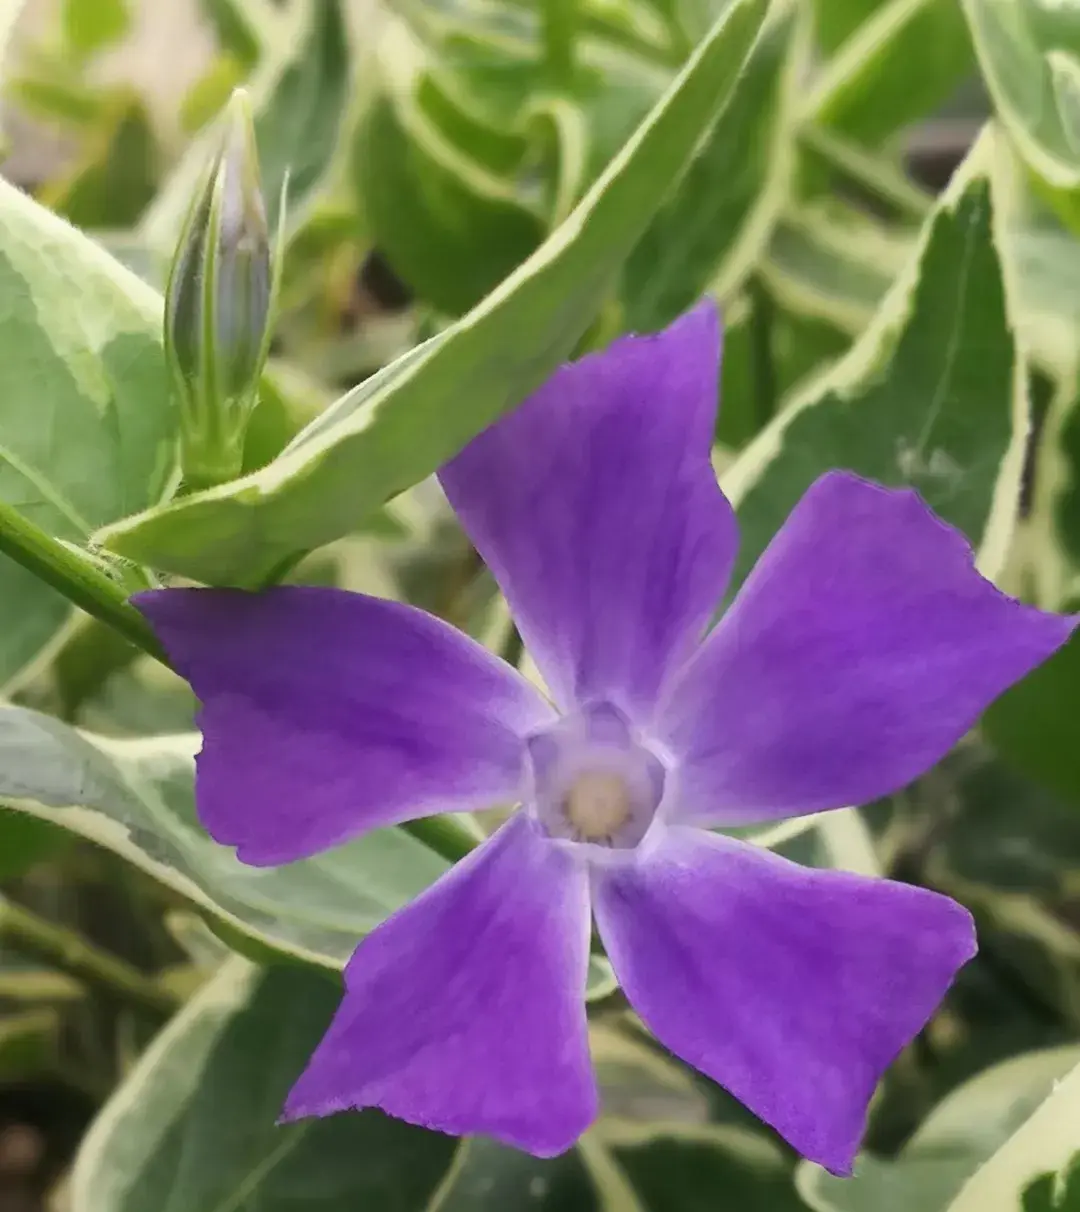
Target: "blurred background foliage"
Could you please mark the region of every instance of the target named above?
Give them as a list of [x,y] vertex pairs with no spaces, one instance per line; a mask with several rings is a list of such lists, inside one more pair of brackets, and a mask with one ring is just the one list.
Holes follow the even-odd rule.
[[[456,1143],[368,1114],[275,1129],[276,1108],[335,1005],[335,973],[360,935],[440,874],[446,861],[393,829],[277,872],[247,869],[201,834],[192,806],[193,702],[186,684],[4,561],[0,569],[0,1079],[0,1212],[111,1212],[378,1208],[382,1212],[1008,1212],[1080,1209],[1080,1092],[1069,1074],[1080,1060],[1080,644],[1075,642],[991,709],[978,733],[901,795],[766,839],[793,858],[927,884],[957,897],[977,914],[982,946],[937,1017],[897,1062],[880,1090],[855,1180],[839,1181],[803,1163],[720,1090],[674,1061],[647,1037],[598,960],[590,979],[593,1044],[604,1088],[604,1117],[572,1154],[544,1163],[487,1142]],[[1040,0],[774,0],[675,187],[647,212],[579,349],[665,324],[707,290],[722,300],[727,326],[715,462],[744,527],[740,577],[810,479],[832,464],[917,487],[976,543],[982,568],[1009,591],[1056,610],[1080,605],[1080,411],[1080,9]],[[727,6],[723,0],[59,0],[16,4],[0,3],[6,177],[159,291],[220,110],[238,83],[251,90],[268,207],[287,197],[281,314],[244,456],[247,472],[267,466],[343,392],[375,390],[370,376],[471,311],[534,253],[596,185]],[[431,480],[425,479],[298,563],[289,576],[402,598],[442,616],[517,662],[522,651],[502,600]],[[15,247],[23,212],[5,202],[0,279],[0,359],[17,364],[24,300]],[[18,380],[0,367],[0,443],[38,433],[33,402],[14,399],[31,370],[59,400],[51,366],[28,350]],[[87,513],[86,531],[53,531],[74,542],[167,494],[162,482]],[[47,445],[79,442],[59,404]],[[58,253],[47,302],[63,296],[68,268]],[[89,461],[63,489],[103,473]],[[142,386],[166,410],[163,379]],[[1073,1141],[1045,1143],[1071,1120]],[[0,475],[0,497],[25,505]],[[28,503],[46,517],[52,495]]]

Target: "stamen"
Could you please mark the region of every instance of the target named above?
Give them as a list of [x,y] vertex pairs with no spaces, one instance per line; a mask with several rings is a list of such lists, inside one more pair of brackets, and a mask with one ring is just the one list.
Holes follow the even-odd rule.
[[562,804],[562,811],[572,830],[574,839],[583,842],[600,843],[612,847],[619,830],[631,819],[632,803],[630,792],[623,778],[616,774],[603,771],[589,771],[578,776],[568,790]]

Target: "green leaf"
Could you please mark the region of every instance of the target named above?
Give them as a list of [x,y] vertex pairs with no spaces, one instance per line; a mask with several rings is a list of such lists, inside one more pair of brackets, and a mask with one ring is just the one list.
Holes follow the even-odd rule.
[[1007,763],[1076,805],[1080,805],[1080,686],[1080,636],[1075,635],[1060,651],[1000,697],[985,714],[982,721],[983,735]]
[[329,401],[328,393],[318,384],[308,379],[294,364],[271,359],[261,380],[260,397],[245,434],[244,457],[244,471],[254,471],[274,459],[304,427],[316,419],[325,409]]
[[78,1153],[70,1183],[70,1212],[158,1212],[162,1209],[232,1212],[258,1208],[262,1212],[340,1212],[344,1209],[377,1209],[381,1212],[423,1212],[451,1166],[458,1145],[453,1138],[414,1127],[374,1111],[275,1125],[283,1102],[329,1022],[340,996],[334,985],[314,973],[284,969],[261,972],[236,959],[228,964],[158,1036],[97,1119]]
[[808,116],[819,125],[836,130],[869,147],[929,114],[948,99],[975,67],[971,43],[963,16],[954,0],[887,0],[859,27],[826,64],[808,105]]
[[194,134],[201,130],[217,115],[222,111],[235,90],[245,82],[244,70],[238,61],[227,54],[219,54],[211,62],[204,72],[189,88],[182,101],[179,114],[181,129],[188,134]]
[[1061,381],[1071,380],[1080,361],[1080,243],[1049,217],[1028,215],[1010,220],[1009,246],[1016,266],[1016,291],[1021,335],[1037,362]]
[[83,157],[70,174],[50,185],[39,196],[42,203],[77,226],[85,228],[126,228],[137,220],[155,193],[158,176],[160,153],[145,105],[138,96],[125,91],[113,99],[103,113],[100,125]]
[[1025,1188],[1022,1195],[1022,1212],[1080,1212],[1080,1151],[1078,1151],[1060,1172],[1042,1174]]
[[834,131],[824,129],[812,123],[804,123],[799,129],[799,194],[808,197],[831,193],[839,197],[862,198],[889,217],[902,222],[921,222],[931,209],[934,195],[908,177],[902,165],[897,164],[886,150],[869,149]]
[[315,0],[299,8],[310,10],[307,26],[296,46],[296,52],[265,97],[257,100],[255,126],[270,231],[275,229],[278,221],[277,208],[288,177],[287,212],[295,216],[323,179],[338,149],[343,117],[348,106],[350,86],[349,42],[341,0]]
[[229,850],[214,843],[199,826],[194,809],[194,756],[200,745],[198,734],[139,739],[113,739],[78,731],[54,719],[19,707],[0,706],[0,800],[19,812],[59,826],[108,849],[198,905],[227,935],[254,952],[262,951],[339,970],[363,935],[425,888],[446,869],[446,863],[416,839],[398,829],[381,830],[318,857],[267,871],[246,866]]
[[965,1185],[948,1208],[948,1212],[1017,1212],[1025,1190],[1042,1173],[1064,1169],[1076,1153],[1080,1130],[1080,1066],[1076,1066],[1055,1088],[1027,1120]]
[[342,399],[318,420],[318,437],[300,438],[274,464],[223,489],[193,495],[165,510],[136,517],[101,538],[111,549],[208,583],[258,584],[285,562],[345,534],[380,503],[430,474],[480,431],[537,387],[570,353],[606,298],[622,263],[664,198],[670,181],[685,170],[704,133],[737,92],[740,69],[767,12],[764,0],[735,0],[638,132],[570,217],[520,269],[474,311],[437,339],[407,354],[407,365],[388,368],[379,382]]
[[923,782],[893,798],[915,821],[915,832],[933,831],[934,841],[924,860],[926,882],[966,904],[977,917],[981,945],[1040,1006],[1043,1016],[1049,1006],[1065,1023],[1080,1024],[1080,937],[1075,930],[1072,873],[1080,864],[1080,817],[1074,807],[1009,769],[973,738],[950,754]]
[[764,280],[781,305],[794,313],[824,321],[851,334],[859,333],[871,318],[896,275],[910,255],[910,243],[846,212],[835,216],[819,209],[790,209],[780,219],[773,230],[763,271]]
[[788,190],[793,160],[793,107],[806,67],[809,33],[801,6],[785,1],[775,4],[743,69],[741,86],[718,119],[674,195],[657,214],[627,262],[622,288],[625,327],[633,331],[652,331],[672,321],[709,287],[725,297],[760,253]]
[[[198,704],[189,684],[180,676],[153,658],[126,647],[133,659],[116,662],[112,669],[108,667],[109,647],[103,643],[94,655],[101,655],[104,665],[97,670],[101,675],[93,686],[79,688],[77,680],[70,690],[81,696],[74,722],[90,731],[121,737],[186,734],[194,731]],[[77,631],[56,661],[55,674],[59,680],[69,654],[85,633]],[[92,645],[95,638],[92,632],[85,642]],[[90,675],[95,672],[92,667],[85,671]]]
[[726,309],[720,399],[716,435],[718,442],[735,451],[745,446],[773,416],[777,401],[813,372],[821,372],[850,347],[850,335],[840,326],[784,306],[768,288],[765,314],[754,315],[753,308],[761,303],[752,304],[745,299]]
[[66,42],[79,57],[88,57],[121,40],[127,36],[133,22],[128,0],[63,0],[62,15],[62,28]]
[[[911,257],[914,242],[909,228],[883,225],[856,208],[830,200],[788,209],[774,229],[762,274],[781,306],[806,318],[822,319],[854,334],[862,331],[897,273]],[[994,201],[1003,257],[1011,272],[1007,285],[1021,342],[1037,363],[1059,380],[1070,380],[1080,360],[1080,247],[1050,210],[1033,195],[1026,170],[1004,139],[996,138],[993,157]]]
[[429,1212],[597,1212],[704,1212],[727,1207],[745,1212],[802,1212],[803,1206],[791,1188],[792,1165],[777,1146],[759,1133],[717,1126],[664,1124],[638,1130],[621,1125],[616,1132],[590,1130],[574,1150],[553,1159],[538,1159],[486,1140],[469,1140],[454,1178]]
[[64,833],[47,822],[39,821],[10,811],[0,806],[0,881],[21,875],[35,865],[63,850],[69,840]]
[[456,76],[440,68],[440,64],[422,61],[418,55],[406,53],[410,62],[415,59],[417,70],[410,74],[403,72],[401,64],[393,64],[394,43],[384,37],[384,43],[389,42],[387,57],[389,61],[384,71],[393,92],[402,92],[432,125],[436,127],[442,139],[451,144],[461,153],[495,173],[512,176],[521,166],[530,147],[516,120],[511,126],[504,113],[496,122],[472,101]]
[[[0,497],[21,510],[33,522],[63,540],[82,544],[96,527],[162,499],[172,482],[175,465],[175,417],[161,344],[159,298],[96,245],[10,185],[0,183],[0,296],[6,301],[0,327],[0,397],[4,402],[4,422],[0,442]],[[54,642],[72,613],[66,601],[5,556],[0,556],[0,686],[10,682]]]
[[600,1132],[633,1132],[638,1124],[654,1122],[659,1119],[673,1123],[700,1121],[708,1117],[708,1099],[693,1072],[675,1058],[665,1053],[635,1025],[629,1011],[596,1017],[590,1022],[589,1047],[600,1090],[601,1117],[596,1128]]
[[726,0],[666,0],[665,6],[672,11],[688,42],[692,45],[705,35],[710,26],[722,11]]
[[580,1152],[575,1149],[551,1159],[540,1159],[482,1138],[470,1138],[464,1143],[461,1161],[443,1195],[433,1203],[430,1212],[508,1212],[527,1209],[531,1212],[615,1212],[604,1207]]
[[[588,21],[575,46],[576,67],[572,79],[559,79],[557,89],[547,65],[538,8],[534,3],[457,5],[452,17],[434,6],[425,20],[416,20],[414,6],[405,12],[415,34],[427,45],[441,83],[452,84],[459,99],[493,126],[517,136],[538,118],[553,121],[560,139],[571,133],[578,171],[569,174],[580,188],[590,185],[616,154],[668,85],[672,76],[645,41],[637,40],[632,51],[616,29],[618,17],[632,17],[623,0],[618,9],[607,5],[600,21]],[[450,126],[442,124],[444,132],[464,149],[484,160],[474,135],[456,138]],[[384,40],[383,62],[391,66],[402,51],[391,40]],[[714,12],[701,36],[719,15]],[[574,188],[570,202],[576,201],[580,191]]]
[[452,146],[420,112],[413,93],[391,92],[374,101],[358,128],[354,159],[356,181],[365,222],[372,240],[405,283],[424,301],[449,315],[459,315],[475,305],[537,248],[546,233],[541,215],[521,202],[509,181],[499,178]]
[[1080,368],[1080,240],[1066,231],[1061,222],[1032,189],[1030,173],[1014,153],[1003,162],[1001,198],[1008,230],[1015,291],[1021,308],[1022,336],[1051,380],[1052,392],[1048,412],[1040,427],[1037,452],[1038,474],[1033,484],[1029,523],[1038,603],[1056,609],[1074,593],[1080,564],[1080,504],[1075,487],[1080,461],[1080,435],[1077,428],[1077,373]]
[[7,80],[7,91],[27,113],[60,127],[69,127],[72,131],[84,134],[92,130],[101,119],[104,103],[101,91],[72,76],[65,64],[39,56],[40,62],[33,61],[26,74]]
[[997,110],[1025,159],[1056,188],[1071,189],[1080,185],[1080,128],[1077,121],[1080,98],[1080,11],[1067,4],[1043,4],[1033,0],[962,0],[982,74]]
[[798,499],[818,476],[833,467],[845,467],[885,485],[913,485],[939,515],[963,531],[980,551],[981,564],[990,576],[999,572],[1008,546],[1018,498],[1023,445],[1028,423],[1027,372],[1015,339],[1005,294],[989,177],[994,137],[987,131],[925,226],[913,261],[889,291],[868,329],[842,361],[797,396],[729,469],[723,480],[740,517],[741,542],[734,584],[740,583]]
[[815,38],[822,51],[829,57],[866,21],[881,7],[881,0],[813,0]]
[[258,5],[252,6],[245,0],[200,0],[200,10],[213,29],[219,48],[244,69],[251,69],[259,59],[263,49],[259,28],[259,16]]
[[593,954],[589,959],[585,996],[587,1001],[595,1001],[608,997],[618,989],[618,984],[612,968],[609,962],[605,957]]
[[[573,87],[565,98],[582,113],[586,135],[583,162],[582,186],[591,185],[619,151],[664,92],[671,79],[671,75],[607,42],[586,36],[578,45],[579,66]],[[536,92],[543,96],[549,86],[542,76],[537,82]],[[535,92],[530,103],[537,103]]]
[[[1080,411],[1075,378],[1080,361],[1080,246],[1037,201],[1014,171],[1010,242],[1024,321],[1022,333],[1052,377],[1050,402],[1038,431],[1030,506],[1017,552],[1022,562],[1017,581],[1043,608],[1070,611],[1080,599],[1080,498],[1077,487],[1080,467]],[[1076,723],[1080,709],[1080,648],[1075,639],[1000,698],[984,716],[984,732],[1003,760],[1072,802],[1080,806],[1080,750]]]
[[779,1146],[762,1133],[718,1125],[653,1125],[638,1132],[605,1139],[613,1160],[620,1167],[644,1212],[700,1212],[716,1206],[717,1193],[722,1192],[725,1205],[743,1212],[760,1209],[770,1212],[803,1212],[804,1206],[792,1188],[792,1163]]
[[857,1159],[853,1179],[839,1179],[807,1161],[800,1165],[797,1178],[798,1191],[815,1212],[943,1212],[970,1176],[1041,1103],[1056,1082],[1078,1062],[1076,1047],[1045,1049],[1015,1057],[991,1067],[950,1093],[930,1114],[894,1161],[880,1160],[864,1154]]

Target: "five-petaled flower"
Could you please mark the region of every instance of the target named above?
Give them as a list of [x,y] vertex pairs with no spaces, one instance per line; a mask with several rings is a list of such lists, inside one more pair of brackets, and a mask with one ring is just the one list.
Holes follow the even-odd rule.
[[833,870],[811,870],[711,830],[839,808],[890,793],[929,768],[970,728],[986,704],[1067,640],[1074,620],[1038,612],[1003,595],[976,572],[968,544],[908,490],[888,490],[839,471],[821,476],[794,508],[716,627],[701,638],[724,592],[737,547],[736,521],[710,466],[720,347],[719,317],[706,303],[655,336],[628,338],[560,370],[522,406],[484,432],[440,472],[456,514],[503,590],[523,639],[550,689],[551,702],[513,669],[440,620],[406,605],[331,589],[287,586],[258,595],[229,590],[164,590],[137,600],[203,703],[197,797],[205,827],[249,864],[276,865],[312,855],[367,830],[430,814],[517,802],[523,805],[490,839],[362,941],[346,968],[343,1004],[286,1102],[286,1119],[370,1106],[452,1134],[486,1134],[544,1157],[568,1149],[598,1111],[583,1005],[592,916],[623,990],[642,1020],[671,1051],[721,1084],[807,1156],[837,1173],[849,1172],[877,1079],[932,1014],[957,971],[975,952],[974,926],[966,910],[933,891]]

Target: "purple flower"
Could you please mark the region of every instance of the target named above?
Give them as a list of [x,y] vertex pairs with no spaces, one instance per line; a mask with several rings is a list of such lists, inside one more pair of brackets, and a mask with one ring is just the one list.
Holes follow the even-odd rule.
[[1006,598],[975,571],[969,545],[908,490],[891,491],[838,471],[821,477],[796,506],[715,630],[701,640],[733,565],[737,524],[709,463],[721,335],[715,308],[703,304],[657,336],[625,339],[560,371],[522,406],[476,439],[441,472],[448,499],[501,587],[556,706],[513,670],[453,628],[409,606],[329,589],[287,586],[259,595],[227,590],[173,590],[141,595],[138,602],[203,703],[197,796],[207,830],[251,865],[287,864],[372,829],[429,814],[520,802],[524,806],[485,843],[363,941],[346,967],[344,1001],[285,1105],[286,1119],[370,1106],[451,1134],[487,1134],[543,1157],[568,1149],[598,1112],[583,1005],[592,913],[622,988],[644,1022],[671,1051],[721,1084],[807,1156],[837,1173],[849,1173],[875,1083],[932,1012],[976,945],[970,915],[950,899],[918,887],[798,866],[762,849],[708,831],[861,803],[900,788],[941,758],[998,694],[1061,646],[1075,624]]

